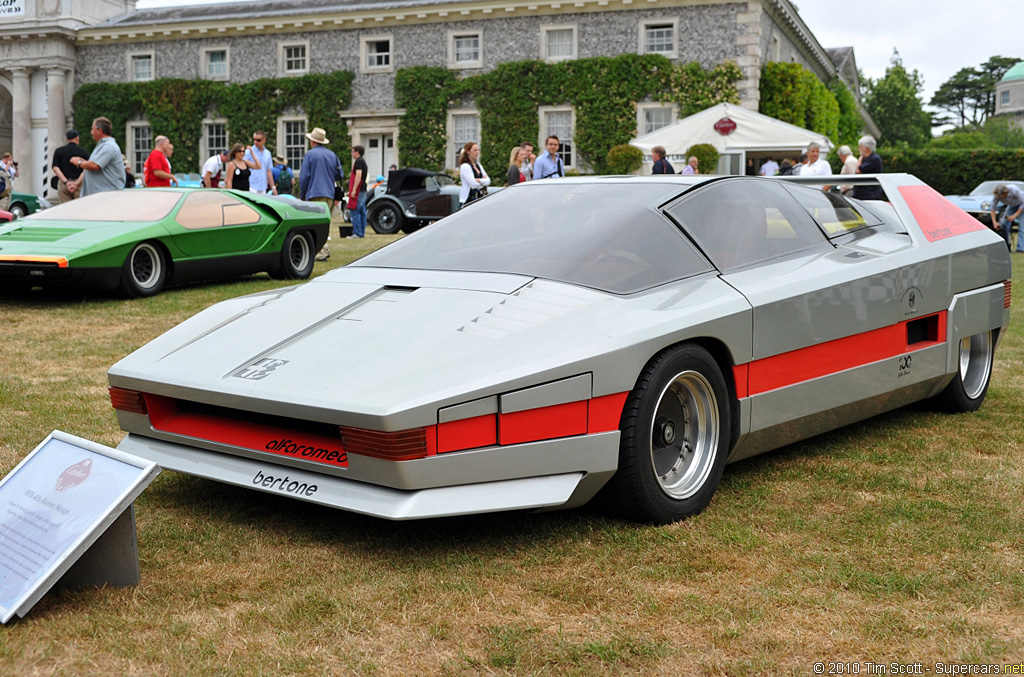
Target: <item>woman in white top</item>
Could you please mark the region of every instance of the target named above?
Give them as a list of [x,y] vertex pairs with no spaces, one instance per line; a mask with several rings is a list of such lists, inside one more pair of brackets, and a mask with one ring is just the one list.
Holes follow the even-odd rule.
[[481,197],[486,194],[486,187],[490,185],[490,179],[479,163],[480,148],[477,143],[471,142],[465,144],[460,154],[459,160],[461,184],[459,197],[460,207]]

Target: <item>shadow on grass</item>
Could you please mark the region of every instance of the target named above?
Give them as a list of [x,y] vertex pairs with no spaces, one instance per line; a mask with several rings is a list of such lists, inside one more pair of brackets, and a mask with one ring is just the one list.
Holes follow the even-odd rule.
[[[389,521],[167,471],[144,495],[145,502],[173,511],[182,520],[222,524],[226,531],[245,531],[282,538],[294,544],[342,545],[391,562],[441,561],[460,556],[518,552],[568,544],[612,533],[610,537],[619,540],[625,532],[638,532],[638,538],[654,538],[657,527],[635,524],[607,515],[600,504],[600,495],[585,507],[573,510],[545,512],[515,511],[409,521]],[[728,466],[718,495],[709,510],[736,510],[729,503],[746,503],[745,495],[756,494],[760,487],[782,476],[806,472],[806,462],[814,459],[847,458],[861,443],[923,421],[931,412],[927,405],[913,405]],[[840,448],[842,456],[832,456]]]
[[638,527],[601,515],[589,506],[577,510],[540,513],[516,511],[405,521],[392,521],[349,512],[168,471],[148,489],[144,497],[147,503],[174,511],[181,520],[203,521],[207,524],[221,522],[226,530],[251,530],[265,535],[272,534],[296,544],[340,545],[397,562],[444,560],[454,555],[501,551],[516,551],[523,547],[534,548],[548,540],[561,543],[611,528],[624,526]]

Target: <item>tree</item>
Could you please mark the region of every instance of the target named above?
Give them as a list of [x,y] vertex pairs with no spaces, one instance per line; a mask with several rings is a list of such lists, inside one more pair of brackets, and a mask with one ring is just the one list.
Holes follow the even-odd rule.
[[1008,149],[1019,149],[1024,148],[1024,130],[1014,124],[1010,119],[1005,116],[992,116],[987,120],[982,129],[987,138],[991,140],[996,146]]
[[995,86],[1003,76],[1018,60],[1013,58],[994,56],[977,68],[963,68],[938,88],[930,101],[931,105],[946,111],[946,115],[935,120],[939,124],[950,124],[958,127],[977,126],[983,124],[995,110]]
[[920,95],[923,89],[922,79],[917,70],[907,72],[897,51],[895,49],[885,76],[875,81],[868,79],[864,101],[865,106],[881,130],[882,134],[881,142],[887,145],[905,144],[915,148],[924,145],[931,137],[931,117],[923,108],[923,103]]

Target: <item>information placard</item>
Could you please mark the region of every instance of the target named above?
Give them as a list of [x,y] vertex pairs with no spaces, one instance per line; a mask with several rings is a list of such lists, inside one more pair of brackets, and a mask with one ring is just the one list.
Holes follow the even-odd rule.
[[131,504],[159,473],[159,467],[154,463],[60,431],[54,431],[28,455],[0,483],[0,623],[7,623],[14,615],[23,616]]

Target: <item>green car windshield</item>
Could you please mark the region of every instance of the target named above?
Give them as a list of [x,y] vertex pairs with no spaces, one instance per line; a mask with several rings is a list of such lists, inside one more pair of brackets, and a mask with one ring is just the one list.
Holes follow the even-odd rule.
[[57,220],[79,222],[83,221],[108,222],[114,221],[127,222],[153,222],[161,220],[168,216],[181,199],[183,193],[148,189],[137,189],[96,193],[52,207],[46,210],[27,216],[25,220]]

